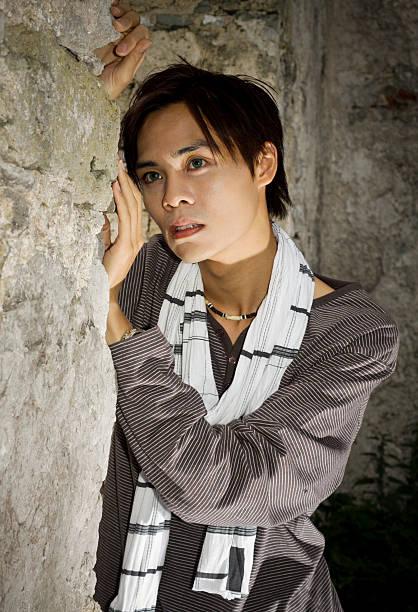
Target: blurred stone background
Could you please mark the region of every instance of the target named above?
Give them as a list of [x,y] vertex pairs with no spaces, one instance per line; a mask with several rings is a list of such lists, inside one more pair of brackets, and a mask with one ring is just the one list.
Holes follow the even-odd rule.
[[[98,78],[102,66],[91,50],[118,38],[109,13],[110,0],[60,0],[0,2],[0,306],[2,428],[0,434],[2,579],[0,609],[9,612],[92,611],[97,609],[92,601],[97,530],[101,514],[100,487],[105,475],[116,399],[115,373],[104,337],[107,311],[107,275],[102,265],[103,245],[100,235],[104,211],[111,218],[113,238],[118,229],[110,183],[117,176],[116,157],[120,119],[136,89],[135,82],[114,102],[110,102]],[[315,272],[340,279],[357,281],[399,322],[401,341],[397,372],[372,394],[360,434],[355,443],[341,490],[350,490],[357,477],[374,471],[370,458],[362,453],[373,450],[372,434],[389,433],[393,455],[403,459],[403,443],[416,419],[416,282],[416,172],[413,165],[417,155],[417,5],[407,0],[342,1],[338,0],[171,1],[161,0],[157,5],[131,2],[149,28],[153,43],[135,81],[178,60],[178,55],[205,68],[259,77],[276,88],[285,132],[285,163],[295,207],[283,226],[299,246]],[[144,228],[148,237],[158,230],[144,214]]]

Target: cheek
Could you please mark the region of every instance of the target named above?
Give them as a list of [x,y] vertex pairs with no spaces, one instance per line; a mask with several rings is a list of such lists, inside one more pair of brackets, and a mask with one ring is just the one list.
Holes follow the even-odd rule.
[[218,176],[213,180],[206,181],[205,184],[199,185],[199,192],[196,194],[198,198],[199,202],[203,203],[205,208],[217,216],[220,215],[228,215],[228,212],[234,208],[236,195],[236,184],[228,176],[222,175]]
[[228,220],[232,215],[237,223],[244,220],[245,217],[252,214],[252,202],[254,198],[252,191],[252,187],[247,178],[238,173],[232,173],[228,176],[223,176],[208,186],[205,193],[205,201],[210,208],[212,213]]
[[158,212],[162,209],[158,206],[157,206],[153,199],[145,194],[143,197],[144,206],[146,211],[154,220],[155,221],[157,221],[158,217]]

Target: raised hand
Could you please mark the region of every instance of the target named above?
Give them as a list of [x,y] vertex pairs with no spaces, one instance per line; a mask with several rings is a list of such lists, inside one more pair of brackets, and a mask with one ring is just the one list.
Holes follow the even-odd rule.
[[113,24],[120,36],[116,41],[109,43],[103,47],[95,49],[94,52],[105,65],[102,73],[99,77],[103,82],[109,96],[112,100],[117,97],[133,79],[137,71],[145,59],[148,47],[152,45],[147,27],[140,24],[140,16],[129,5],[119,4],[119,0],[114,0],[110,10],[115,19]]
[[142,207],[143,203],[142,194],[124,169],[120,159],[118,163],[119,168],[118,179],[112,185],[113,192],[118,214],[118,234],[114,242],[110,243],[110,224],[106,214],[102,233],[105,244],[105,251],[102,263],[108,273],[110,293],[115,290],[117,294],[123,280],[131,267],[139,251],[145,242],[142,230]]

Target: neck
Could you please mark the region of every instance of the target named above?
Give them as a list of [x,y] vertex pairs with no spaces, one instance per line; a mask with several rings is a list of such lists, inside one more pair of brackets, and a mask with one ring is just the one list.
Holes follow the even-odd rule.
[[[199,263],[205,294],[218,310],[231,315],[248,314],[257,310],[268,291],[274,259],[277,249],[277,243],[269,221],[257,237],[248,235],[240,240],[239,251],[243,254],[242,259],[238,259],[220,256],[215,259],[206,260]],[[232,259],[233,263],[225,263],[225,259]]]

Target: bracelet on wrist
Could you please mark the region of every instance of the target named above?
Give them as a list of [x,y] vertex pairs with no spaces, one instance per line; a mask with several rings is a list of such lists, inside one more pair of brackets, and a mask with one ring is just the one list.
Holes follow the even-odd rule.
[[131,328],[127,330],[126,330],[122,336],[120,340],[121,341],[125,340],[131,337],[137,332],[141,332],[143,330],[135,328]]

